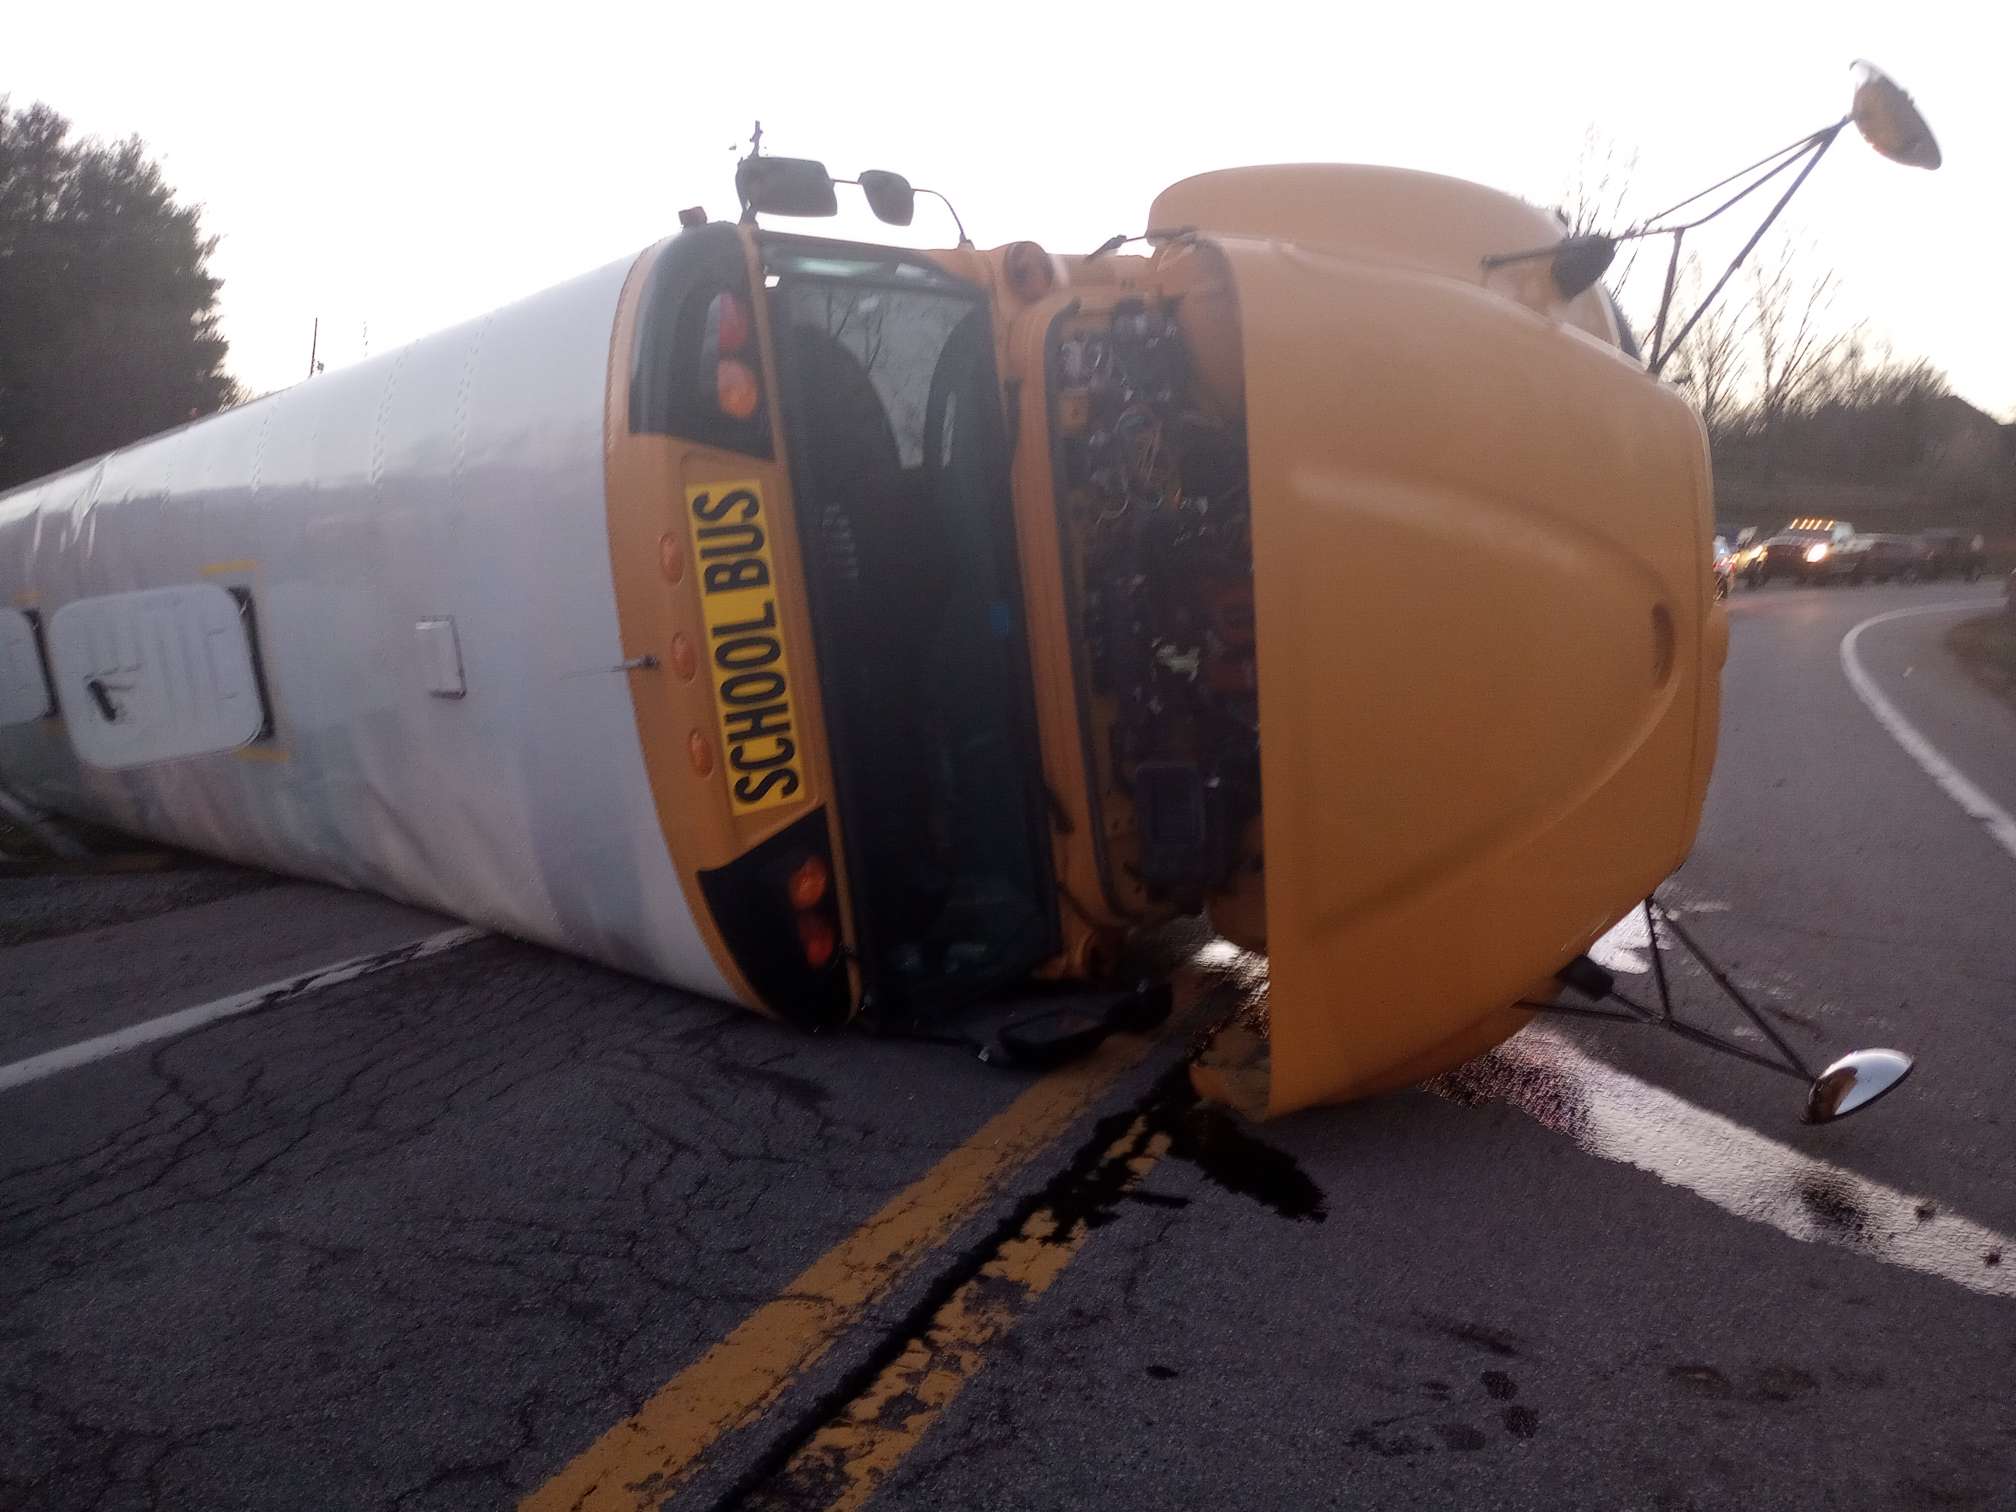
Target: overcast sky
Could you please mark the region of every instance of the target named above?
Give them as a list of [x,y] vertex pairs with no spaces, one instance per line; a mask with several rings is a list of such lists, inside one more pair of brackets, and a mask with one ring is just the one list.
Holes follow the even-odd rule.
[[[329,366],[378,352],[636,250],[673,228],[682,205],[731,214],[733,151],[760,115],[772,151],[824,158],[837,173],[887,166],[951,195],[981,245],[1029,236],[1059,250],[1085,250],[1115,231],[1137,231],[1158,188],[1204,168],[1282,160],[1371,161],[1459,174],[1547,203],[1559,202],[1591,125],[1638,155],[1634,204],[1654,210],[1845,112],[1854,58],[1875,60],[1914,94],[1941,141],[1947,165],[1936,174],[1898,168],[1845,137],[1794,205],[1795,231],[1840,273],[1839,319],[1865,319],[1903,355],[1925,355],[1947,370],[1961,393],[2000,418],[2016,416],[2016,324],[2006,289],[2016,233],[2016,119],[2008,71],[2016,50],[2016,8],[2003,1],[1786,6],[1769,3],[1332,6],[1229,0],[1210,5],[832,4],[484,7],[154,4],[18,7],[6,22],[0,92],[53,105],[89,135],[141,134],[222,242],[216,257],[233,373],[257,391],[301,377],[316,316]],[[951,242],[951,228],[923,202],[912,242]]]

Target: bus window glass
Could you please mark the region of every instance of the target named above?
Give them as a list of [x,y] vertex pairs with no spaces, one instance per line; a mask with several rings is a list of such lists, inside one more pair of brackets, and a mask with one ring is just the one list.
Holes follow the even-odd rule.
[[787,419],[800,524],[805,535],[851,868],[864,909],[858,922],[869,979],[886,995],[917,1001],[1022,975],[1055,948],[1055,932],[999,406],[985,307],[961,286],[928,270],[902,276],[874,263],[774,259],[773,325],[788,387]]

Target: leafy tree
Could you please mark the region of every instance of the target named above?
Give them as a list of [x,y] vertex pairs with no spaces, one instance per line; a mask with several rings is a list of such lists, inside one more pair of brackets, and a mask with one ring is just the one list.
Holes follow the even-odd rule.
[[0,95],[0,490],[215,410],[235,398],[234,386],[223,370],[227,344],[216,328],[219,282],[207,269],[217,238],[204,236],[196,207],[179,205],[137,136],[112,145],[70,141],[70,122],[44,104],[12,110]]

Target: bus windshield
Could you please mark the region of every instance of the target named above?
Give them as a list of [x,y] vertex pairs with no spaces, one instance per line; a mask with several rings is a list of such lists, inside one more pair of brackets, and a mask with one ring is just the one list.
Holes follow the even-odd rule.
[[920,262],[803,254],[772,246],[767,261],[797,513],[804,547],[864,975],[872,993],[919,1007],[1022,976],[1056,949],[1056,924],[1015,550],[1007,462],[986,306],[973,288]]

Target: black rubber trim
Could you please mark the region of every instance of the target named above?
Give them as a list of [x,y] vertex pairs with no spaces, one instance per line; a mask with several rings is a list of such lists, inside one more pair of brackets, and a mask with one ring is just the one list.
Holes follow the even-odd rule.
[[[832,857],[825,809],[821,806],[722,867],[697,873],[703,896],[732,959],[764,1007],[788,1021],[813,1029],[835,1026],[848,1019],[850,1004],[844,952],[838,950],[830,964],[816,969],[806,964],[798,933],[797,913],[786,894],[789,875],[810,856],[823,858],[831,873]],[[817,909],[838,932],[837,897],[831,889]]]
[[766,377],[754,362],[766,398],[751,418],[738,421],[722,414],[716,404],[715,377],[703,361],[708,309],[715,296],[725,292],[736,294],[754,315],[744,245],[734,226],[716,223],[688,229],[672,240],[653,271],[635,345],[630,386],[630,427],[633,433],[669,435],[767,460],[773,456]]

